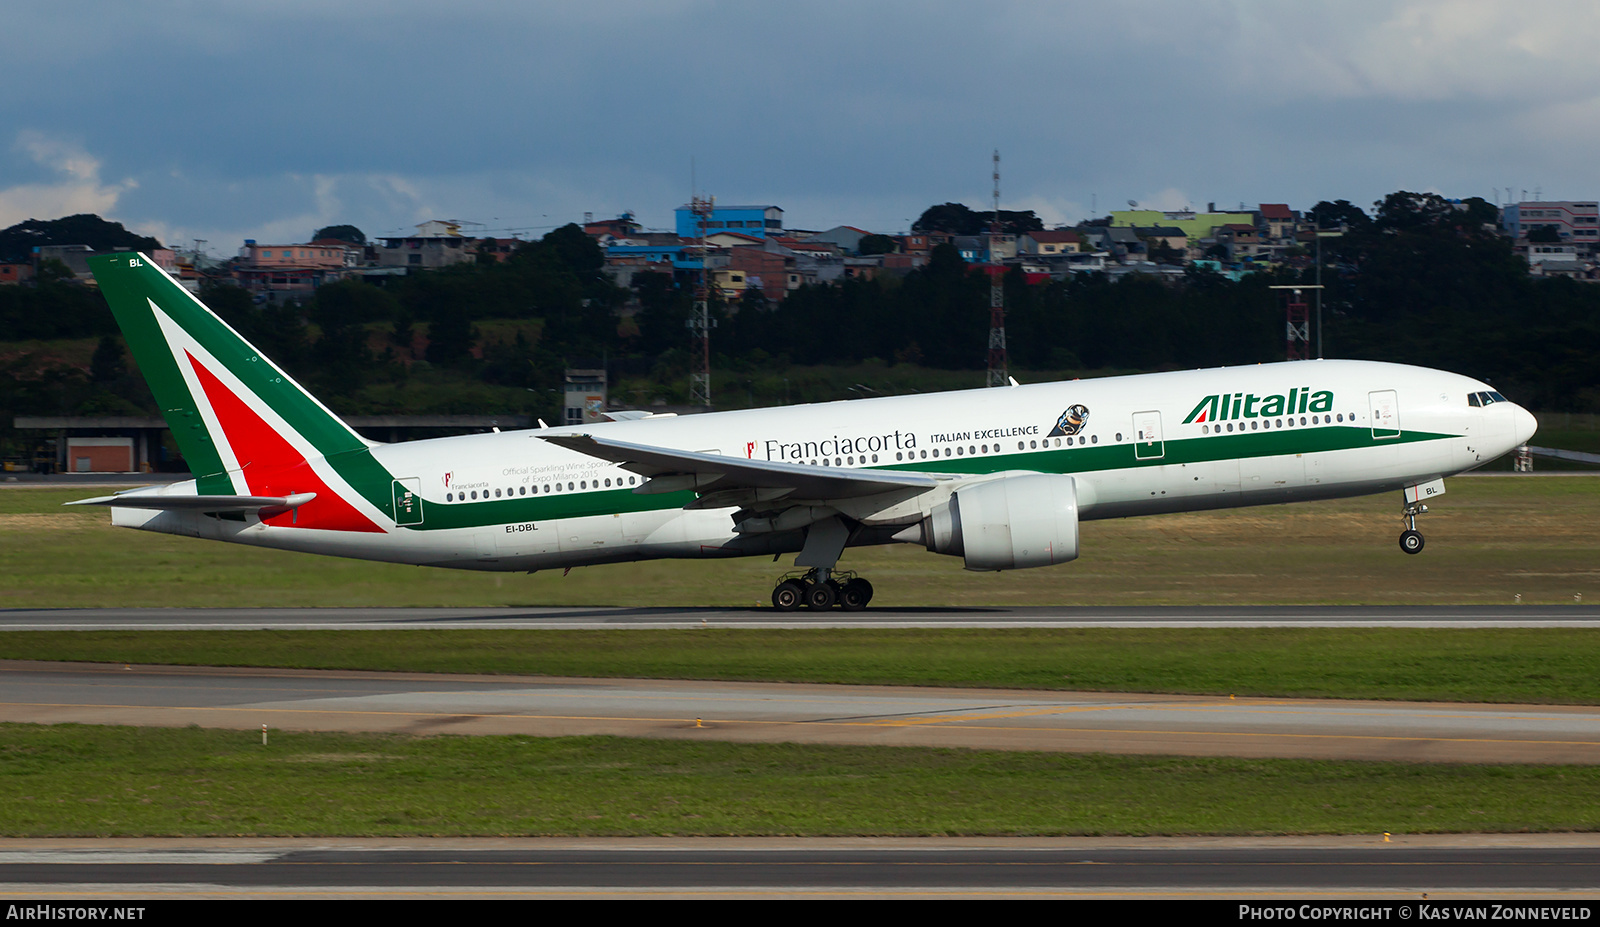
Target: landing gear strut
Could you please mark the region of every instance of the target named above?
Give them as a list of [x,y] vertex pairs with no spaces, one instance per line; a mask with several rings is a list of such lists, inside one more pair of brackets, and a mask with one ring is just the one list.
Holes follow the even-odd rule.
[[775,609],[782,611],[794,611],[803,605],[811,609],[824,610],[836,605],[844,611],[857,611],[865,608],[872,598],[873,589],[870,583],[852,572],[820,568],[814,568],[807,571],[785,575],[772,592],[772,602]]
[[1403,511],[1403,518],[1407,526],[1405,531],[1400,535],[1399,546],[1406,554],[1416,554],[1422,551],[1425,543],[1423,535],[1416,528],[1416,517],[1421,514],[1425,514],[1428,510],[1427,505],[1420,503],[1407,503]]

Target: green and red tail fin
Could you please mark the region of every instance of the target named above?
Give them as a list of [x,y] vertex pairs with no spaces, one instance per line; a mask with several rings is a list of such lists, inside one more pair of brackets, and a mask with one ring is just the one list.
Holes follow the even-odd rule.
[[[273,491],[317,491],[321,526],[351,530],[379,530],[340,497],[347,494],[313,486],[324,481],[307,462],[368,449],[371,445],[142,253],[121,253],[90,258],[94,275],[193,474],[201,495],[269,494]],[[359,470],[371,468],[370,455],[360,454]]]

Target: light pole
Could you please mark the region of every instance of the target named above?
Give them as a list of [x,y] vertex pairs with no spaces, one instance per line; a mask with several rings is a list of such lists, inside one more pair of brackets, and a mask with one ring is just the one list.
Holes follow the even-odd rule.
[[1316,231],[1316,356],[1319,360],[1323,358],[1322,285],[1322,269],[1323,265],[1321,240],[1326,237],[1341,237],[1344,233],[1345,227],[1342,223],[1338,230],[1323,230],[1319,227]]

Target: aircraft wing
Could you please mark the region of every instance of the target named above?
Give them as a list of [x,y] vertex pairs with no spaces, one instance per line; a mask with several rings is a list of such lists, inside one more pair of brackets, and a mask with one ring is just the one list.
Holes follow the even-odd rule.
[[701,493],[722,493],[732,490],[754,491],[759,497],[820,500],[857,498],[899,491],[913,494],[933,488],[941,479],[927,473],[809,466],[702,453],[630,443],[584,434],[537,436],[564,448],[618,464],[649,479],[637,492],[652,493],[692,490]]

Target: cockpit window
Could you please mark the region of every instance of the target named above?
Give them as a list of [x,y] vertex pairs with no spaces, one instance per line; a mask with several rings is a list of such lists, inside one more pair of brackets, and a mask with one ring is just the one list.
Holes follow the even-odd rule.
[[1468,403],[1470,407],[1481,407],[1482,403],[1480,399],[1480,393],[1473,393],[1468,395]]
[[1469,406],[1475,407],[1486,406],[1498,402],[1505,402],[1509,401],[1501,393],[1490,391],[1485,391],[1469,394],[1468,399]]
[[1501,394],[1497,392],[1490,392],[1488,395],[1493,402],[1507,402],[1506,398]]

